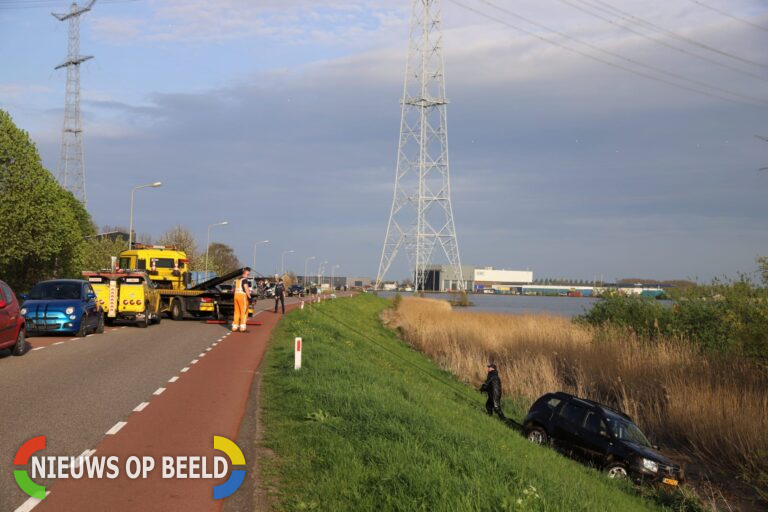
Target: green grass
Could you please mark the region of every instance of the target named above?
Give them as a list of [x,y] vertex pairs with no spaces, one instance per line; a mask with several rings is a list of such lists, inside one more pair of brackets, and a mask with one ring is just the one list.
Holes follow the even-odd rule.
[[[274,451],[275,457],[260,460],[265,481],[276,483],[276,501],[280,510],[364,511],[373,510],[432,511],[516,510],[535,511],[627,511],[657,509],[653,502],[636,497],[630,485],[613,481],[546,448],[534,446],[497,419],[485,416],[483,396],[439,369],[428,359],[401,342],[377,320],[387,301],[366,295],[351,299],[339,299],[289,314],[276,329],[265,360],[261,401],[264,434],[263,445]],[[303,369],[293,371],[293,337],[303,336]]]

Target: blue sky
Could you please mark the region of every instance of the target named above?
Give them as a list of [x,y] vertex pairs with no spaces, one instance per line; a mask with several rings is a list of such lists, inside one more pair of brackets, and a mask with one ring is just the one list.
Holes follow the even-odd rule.
[[[658,32],[651,36],[743,72],[695,59],[626,30],[627,25],[646,34],[637,21],[615,20],[623,29],[573,8],[597,5],[595,0],[493,0],[495,4],[619,55],[754,99],[756,105],[731,103],[681,90],[588,60],[465,9],[465,5],[548,38],[550,33],[477,0],[444,3],[445,46],[454,209],[463,262],[474,265],[532,269],[536,276],[702,278],[754,271],[754,257],[768,253],[768,174],[756,170],[768,164],[768,145],[753,136],[768,133],[768,60],[765,56],[768,32],[684,0],[606,0],[602,2],[744,60],[725,57]],[[226,218],[231,224],[214,230],[216,240],[233,245],[243,261],[251,261],[253,242],[267,238],[273,243],[259,247],[258,271],[273,272],[284,249],[297,251],[286,258],[288,266],[302,273],[306,256],[341,265],[341,273],[375,276],[391,201],[410,2],[271,0],[142,0],[120,3],[99,2],[82,20],[81,53],[97,57],[82,66],[82,92],[89,208],[98,224],[127,225],[130,186],[162,179],[164,188],[137,193],[136,229],[156,236],[178,222],[192,229],[204,245],[206,225]],[[65,72],[52,70],[66,54],[66,27],[44,8],[4,9],[0,2],[0,103],[34,139],[48,168],[56,172]],[[750,23],[768,28],[768,8],[760,0],[706,1]],[[407,265],[402,257],[390,277],[405,277]]]

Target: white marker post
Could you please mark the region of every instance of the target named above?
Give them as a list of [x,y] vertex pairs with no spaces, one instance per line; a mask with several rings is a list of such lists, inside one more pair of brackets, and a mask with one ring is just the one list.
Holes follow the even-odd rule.
[[302,342],[302,338],[296,336],[295,341],[295,356],[294,369],[298,371],[301,367],[301,358]]
[[301,301],[301,304],[300,309],[303,310],[304,308],[304,301]]

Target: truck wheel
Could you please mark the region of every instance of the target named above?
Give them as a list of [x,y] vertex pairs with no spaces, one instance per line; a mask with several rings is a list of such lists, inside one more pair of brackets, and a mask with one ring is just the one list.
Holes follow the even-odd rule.
[[162,314],[159,310],[154,316],[153,318],[153,322],[155,325],[159,325],[161,322],[162,318]]
[[614,479],[624,480],[628,479],[628,473],[625,465],[618,462],[614,462],[609,464],[604,468],[609,478]]
[[20,356],[25,354],[26,348],[25,332],[22,327],[19,331],[16,342],[12,350],[12,354],[15,356]]
[[181,305],[180,300],[177,299],[172,302],[171,307],[171,317],[174,321],[178,321],[183,319],[183,313]]
[[144,316],[143,320],[139,320],[136,325],[141,328],[146,328],[149,326],[150,322],[149,316],[149,312],[148,308],[145,308]]
[[77,337],[86,337],[87,333],[87,316],[83,314],[80,321],[80,325],[79,329],[75,335]]
[[548,442],[548,436],[546,432],[542,428],[538,427],[533,427],[527,431],[526,436],[527,439],[535,444],[542,445],[546,445]]
[[102,313],[99,317],[99,321],[96,328],[95,333],[100,334],[104,333],[105,321],[104,315]]

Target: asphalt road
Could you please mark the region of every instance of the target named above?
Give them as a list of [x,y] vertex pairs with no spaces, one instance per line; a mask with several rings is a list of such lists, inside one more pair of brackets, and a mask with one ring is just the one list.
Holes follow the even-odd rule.
[[[116,453],[134,453],[140,449],[151,451],[152,446],[141,443],[153,437],[164,439],[167,446],[184,437],[180,434],[219,429],[215,432],[202,432],[209,446],[213,435],[225,434],[235,441],[245,411],[254,373],[261,359],[270,330],[280,316],[261,311],[253,320],[265,319],[263,327],[249,327],[250,333],[229,335],[226,325],[209,325],[195,321],[173,322],[165,318],[161,324],[144,329],[129,326],[110,328],[104,334],[78,339],[66,337],[30,338],[30,351],[21,358],[0,354],[0,510],[13,511],[27,502],[28,497],[16,484],[13,474],[15,453],[24,442],[38,435],[46,435],[45,455],[77,456],[86,451],[104,446]],[[70,496],[70,504],[83,499],[82,489],[72,489],[75,480],[47,481],[37,478],[36,482],[53,493],[41,504],[40,509],[63,510],[77,507],[54,506],[56,501],[63,505],[67,501],[55,499],[57,494]],[[80,510],[101,510],[107,507],[88,506],[78,501]],[[127,427],[112,435],[107,433],[124,421]],[[133,411],[144,402],[151,404],[142,412]],[[272,306],[272,302],[259,302],[259,310]],[[151,509],[135,503],[126,509]],[[159,510],[170,510],[167,504],[157,504]]]

